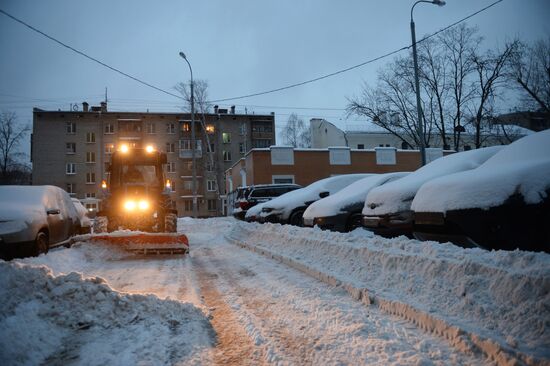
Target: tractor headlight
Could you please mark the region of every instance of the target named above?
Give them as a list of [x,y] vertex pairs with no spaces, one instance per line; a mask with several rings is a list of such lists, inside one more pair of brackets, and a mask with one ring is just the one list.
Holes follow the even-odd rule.
[[141,200],[140,202],[139,200],[138,206],[140,210],[147,210],[149,207],[149,202],[145,200]]
[[136,206],[136,202],[132,200],[128,200],[124,202],[124,207],[126,211],[131,211],[135,210]]

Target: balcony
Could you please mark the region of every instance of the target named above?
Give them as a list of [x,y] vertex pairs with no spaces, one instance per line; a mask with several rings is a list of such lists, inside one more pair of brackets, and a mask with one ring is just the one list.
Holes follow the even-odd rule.
[[[186,159],[191,159],[192,157],[192,150],[190,149],[180,149],[179,152],[179,158]],[[199,149],[195,150],[195,156],[197,159],[202,158],[202,149]]]

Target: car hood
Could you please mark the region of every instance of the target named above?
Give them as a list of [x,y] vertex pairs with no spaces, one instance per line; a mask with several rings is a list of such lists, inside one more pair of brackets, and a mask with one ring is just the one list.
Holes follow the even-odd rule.
[[312,219],[320,217],[327,217],[337,215],[341,213],[349,212],[349,210],[362,210],[366,196],[370,190],[385,183],[391,179],[397,179],[405,176],[409,173],[397,172],[397,173],[377,174],[364,178],[351,184],[333,195],[326,197],[315,202],[309,206],[303,215],[304,219]]

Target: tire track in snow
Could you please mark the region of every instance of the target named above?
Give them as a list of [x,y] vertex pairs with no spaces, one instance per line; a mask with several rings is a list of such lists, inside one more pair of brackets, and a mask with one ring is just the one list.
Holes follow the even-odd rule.
[[193,255],[192,259],[193,267],[197,278],[202,300],[210,310],[211,323],[216,333],[216,348],[213,359],[214,363],[220,365],[256,365],[261,364],[261,357],[250,338],[237,320],[231,308],[223,299],[223,297],[216,287],[215,282],[219,275],[206,266],[200,251],[196,251]]

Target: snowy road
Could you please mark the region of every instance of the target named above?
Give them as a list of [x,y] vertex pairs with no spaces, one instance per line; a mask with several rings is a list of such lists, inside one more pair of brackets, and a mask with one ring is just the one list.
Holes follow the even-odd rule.
[[[62,363],[92,365],[108,364],[181,365],[200,364],[223,365],[367,364],[382,365],[440,365],[457,364],[476,365],[500,363],[488,360],[486,353],[467,347],[453,347],[445,334],[434,331],[428,332],[401,317],[390,315],[379,306],[365,304],[352,298],[341,286],[331,286],[273,259],[242,248],[226,238],[227,233],[255,240],[252,232],[258,228],[229,219],[200,220],[185,220],[179,221],[179,230],[189,235],[191,254],[185,258],[177,257],[130,258],[110,248],[83,243],[68,249],[55,250],[44,256],[18,261],[25,264],[44,265],[54,273],[46,287],[54,289],[39,296],[47,309],[74,297],[75,290],[67,289],[66,281],[83,281],[70,275],[66,279],[62,276],[76,271],[98,283],[95,277],[103,278],[114,293],[108,293],[99,285],[101,291],[114,300],[114,304],[83,304],[75,300],[65,305],[67,309],[89,306],[100,313],[87,316],[87,322],[65,326],[63,336],[31,358],[50,364]],[[296,239],[316,250],[317,237],[326,238],[334,245],[334,238],[358,243],[366,239],[362,237],[333,236],[309,230],[265,225],[258,233],[262,246],[270,243],[273,250],[278,234],[290,239],[281,252],[299,247]],[[36,306],[32,295],[27,295],[27,303],[15,304],[14,316],[5,320],[0,316],[0,327],[6,326],[5,337],[19,334],[17,309]],[[100,323],[105,314],[115,318],[124,317],[114,328],[107,322]],[[540,268],[547,269],[547,257],[530,256],[531,260],[541,262]],[[144,307],[142,298],[130,297],[153,293]],[[96,293],[86,279],[86,289],[77,293]],[[68,314],[58,310],[54,314],[63,320]],[[10,364],[33,364],[12,358]],[[31,317],[23,320],[31,326],[38,321]],[[336,273],[341,266],[326,269],[327,273]],[[52,294],[61,294],[54,300],[43,300]],[[191,308],[178,309],[177,305],[189,303]],[[11,286],[20,287],[21,279],[16,279]],[[293,258],[304,257],[303,253],[291,254]],[[61,286],[55,289],[57,279],[61,279]],[[102,299],[104,295],[99,294],[92,297]],[[396,243],[402,251],[404,244]]]

